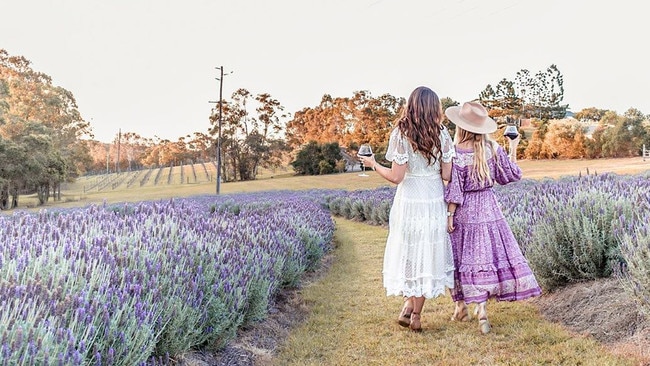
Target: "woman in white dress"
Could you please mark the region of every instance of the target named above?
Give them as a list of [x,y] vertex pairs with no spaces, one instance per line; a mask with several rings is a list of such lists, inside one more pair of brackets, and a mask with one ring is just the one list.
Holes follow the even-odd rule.
[[378,164],[373,157],[359,157],[365,166],[372,167],[380,176],[397,185],[389,219],[389,232],[385,250],[383,268],[383,282],[388,296],[404,296],[405,302],[398,318],[399,324],[417,332],[421,331],[421,312],[426,299],[443,295],[454,286],[454,265],[452,249],[447,227],[447,205],[444,199],[444,188],[443,179],[448,181],[451,174],[451,161],[455,154],[453,143],[448,131],[441,123],[443,114],[440,100],[436,93],[427,87],[418,87],[411,94],[390,136],[386,157],[392,164],[390,168]]

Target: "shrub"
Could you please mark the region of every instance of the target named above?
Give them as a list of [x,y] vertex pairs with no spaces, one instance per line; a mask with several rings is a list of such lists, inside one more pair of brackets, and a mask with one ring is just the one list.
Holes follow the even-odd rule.
[[[647,243],[650,243],[650,229],[647,224],[650,223],[650,210],[647,209],[645,212],[629,220],[622,218],[619,222],[618,236],[620,239],[620,247],[622,256],[625,260],[625,264],[621,269],[620,273],[623,286],[629,293],[637,299],[641,311],[646,317],[650,318],[650,248]],[[648,202],[650,205],[650,198]]]
[[545,200],[545,213],[535,227],[526,254],[541,286],[548,290],[573,282],[611,276],[613,267],[622,261],[617,241],[613,231],[613,224],[621,212],[632,212],[632,204],[613,195],[596,189],[588,189],[569,197],[561,195],[547,196]]
[[136,365],[153,360],[164,360],[195,347],[221,347],[234,337],[242,324],[259,320],[265,316],[269,302],[283,283],[295,285],[306,268],[312,268],[327,250],[333,236],[334,224],[331,217],[309,193],[267,192],[263,194],[234,195],[82,208],[0,217],[0,280],[0,302],[3,306],[0,327],[3,340],[0,350],[0,359],[8,364],[54,364],[79,365],[94,364]]

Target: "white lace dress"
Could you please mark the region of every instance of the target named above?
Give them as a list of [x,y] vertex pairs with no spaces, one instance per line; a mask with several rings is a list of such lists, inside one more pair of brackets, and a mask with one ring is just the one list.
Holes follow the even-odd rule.
[[455,154],[453,143],[447,129],[441,130],[441,153],[438,160],[433,165],[429,165],[426,158],[419,153],[414,152],[410,142],[396,127],[391,134],[385,159],[401,165],[408,164],[404,179],[398,184],[390,212],[389,223],[389,232],[385,250],[383,268],[383,282],[388,296],[411,296],[431,298],[445,294],[445,289],[454,287],[454,265],[452,249],[449,235],[446,229],[447,219],[446,215],[447,205],[444,199],[444,187],[440,170],[440,158],[445,162],[450,162]]

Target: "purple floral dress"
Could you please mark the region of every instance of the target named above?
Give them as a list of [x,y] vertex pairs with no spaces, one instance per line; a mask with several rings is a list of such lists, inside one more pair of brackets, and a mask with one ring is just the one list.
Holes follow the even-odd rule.
[[[474,151],[456,147],[456,155],[453,160],[452,177],[445,190],[445,201],[458,204],[454,218],[455,230],[451,233],[451,237],[455,267],[455,285],[451,295],[454,301],[463,300],[468,303],[478,303],[493,297],[500,301],[509,301],[520,300],[541,295],[541,290],[508,224],[503,215],[493,189],[494,182],[478,183],[469,177],[474,157]],[[486,151],[490,173],[492,180],[501,185],[520,180],[523,173],[515,163],[510,161],[504,149],[495,144],[496,156],[487,145]],[[497,163],[502,167],[498,170]]]

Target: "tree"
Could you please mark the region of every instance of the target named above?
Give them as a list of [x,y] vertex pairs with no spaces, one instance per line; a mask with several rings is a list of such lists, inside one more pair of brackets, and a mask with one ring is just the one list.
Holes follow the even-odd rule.
[[504,78],[494,87],[489,84],[479,95],[480,102],[485,105],[492,117],[511,115],[523,118],[535,117],[543,120],[564,118],[568,105],[561,104],[564,96],[563,77],[557,66],[553,64],[544,71],[537,72],[533,77],[529,70],[523,69],[516,73],[514,82]]
[[452,138],[454,137],[455,131],[455,124],[450,121],[446,116],[444,112],[447,108],[460,105],[460,103],[456,101],[449,97],[445,97],[441,99],[441,103],[443,112],[442,119],[443,117],[442,124],[447,127]]
[[644,126],[645,116],[638,109],[630,108],[623,116],[619,116],[614,112],[610,111],[605,113],[601,120],[602,125],[611,127],[604,129],[600,138],[602,142],[602,155],[605,157],[625,157],[638,156],[642,149],[643,143],[647,144],[650,139],[648,129]]
[[395,120],[399,117],[400,111],[405,102],[404,98],[395,97],[389,94],[384,94],[375,98],[368,90],[355,91],[351,98],[334,98],[328,94],[324,95],[319,105],[312,108],[307,108],[295,113],[294,118],[287,123],[287,132],[289,147],[298,148],[308,141],[315,141],[319,143],[327,143],[335,140],[339,145],[354,149],[361,143],[369,143],[374,146],[386,146]]
[[[27,158],[26,152],[12,141],[4,139],[0,135],[0,161],[3,161],[0,165],[0,210],[5,210],[17,206],[18,200],[18,196],[17,192],[24,186],[24,179],[26,175],[24,163]],[[10,196],[12,198],[10,203]]]
[[315,175],[319,174],[319,167],[318,165],[322,157],[321,149],[319,145],[316,141],[310,141],[298,151],[295,160],[291,164],[297,175]]
[[[64,181],[68,166],[58,150],[54,148],[51,137],[52,131],[48,127],[36,122],[22,124],[22,133],[16,136],[10,141],[4,139],[2,150],[3,166],[0,170],[0,174],[4,183],[0,189],[0,209],[15,208],[18,203],[18,199],[21,189],[37,193],[39,204],[44,204],[49,198],[51,192],[60,192],[60,182]],[[11,196],[11,203],[7,200]]]
[[548,121],[543,121],[540,125],[533,133],[533,135],[524,152],[524,157],[527,159],[544,159],[551,158],[548,147],[545,146],[544,142],[546,133],[548,129]]
[[551,153],[549,157],[571,159],[580,158],[584,158],[586,154],[585,147],[585,128],[579,121],[567,122],[557,121],[549,125],[547,133],[545,135],[544,144]]
[[[254,97],[248,90],[241,88],[232,94],[232,101],[222,101],[222,124],[221,135],[222,157],[223,162],[221,175],[224,180],[253,180],[257,175],[260,167],[269,168],[276,168],[283,162],[282,156],[286,151],[286,145],[281,137],[284,129],[279,119],[286,116],[282,113],[284,107],[267,93],[259,94]],[[218,126],[219,116],[214,114],[209,119],[213,126],[209,133],[213,136],[218,135]],[[251,103],[255,103],[255,109],[256,115],[251,115],[248,110]]]
[[[38,197],[48,199],[50,190],[59,191],[61,182],[74,178],[84,171],[84,166],[89,160],[88,148],[81,138],[91,135],[89,124],[83,120],[77,108],[76,102],[72,93],[61,87],[53,85],[51,78],[47,74],[32,70],[30,61],[23,57],[11,56],[4,50],[0,48],[0,136],[15,143],[19,147],[25,144],[33,144],[32,148],[45,150],[28,150],[31,166],[26,172],[25,181],[32,183],[24,189],[35,189],[49,192]],[[47,142],[36,135],[48,136]],[[48,170],[43,176],[42,167]],[[19,149],[11,151],[18,153]],[[35,162],[32,158],[39,158]]]
[[594,106],[589,108],[585,108],[578,112],[574,114],[575,119],[585,122],[586,121],[591,121],[596,122],[600,121],[605,114],[609,110],[595,108]]
[[326,143],[321,145],[314,141],[310,141],[299,150],[294,161],[291,164],[298,175],[318,175],[334,173],[342,158],[340,146],[337,142]]

